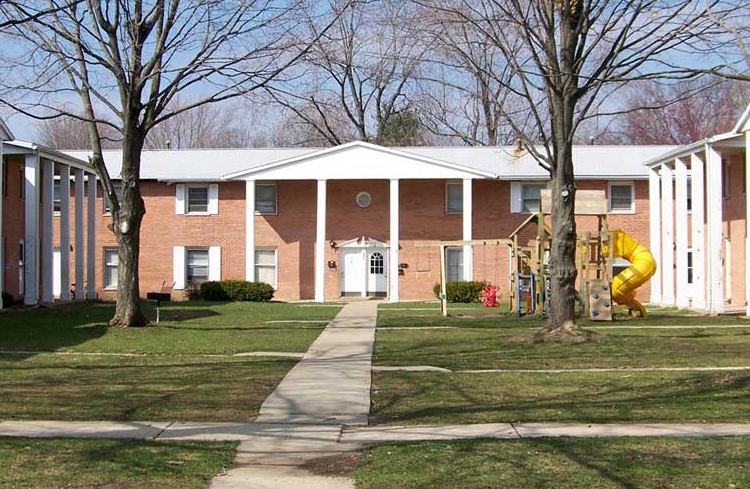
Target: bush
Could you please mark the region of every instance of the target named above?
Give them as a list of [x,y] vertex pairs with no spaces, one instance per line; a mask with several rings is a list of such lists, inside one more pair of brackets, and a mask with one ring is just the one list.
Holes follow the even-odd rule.
[[12,295],[6,291],[2,291],[2,307],[5,308],[9,307],[14,304],[14,300]]
[[229,296],[223,288],[221,282],[215,281],[210,281],[202,283],[200,286],[198,297],[207,301],[225,301],[229,300]]
[[220,282],[206,282],[201,285],[200,290],[200,298],[209,301],[237,301],[268,302],[273,298],[274,290],[272,286],[266,283],[258,282],[250,282],[239,280],[225,280]]
[[[483,287],[489,283],[485,281],[460,281],[456,282],[448,282],[446,285],[446,298],[448,302],[456,303],[457,302],[464,303],[479,302],[479,295],[483,288]],[[434,286],[434,293],[436,297],[440,298],[441,287],[439,283]]]

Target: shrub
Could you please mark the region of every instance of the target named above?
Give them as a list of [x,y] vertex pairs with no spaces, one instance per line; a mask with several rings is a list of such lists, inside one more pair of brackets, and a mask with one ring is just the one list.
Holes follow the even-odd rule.
[[257,282],[250,282],[239,280],[225,280],[220,282],[206,282],[201,285],[200,292],[200,298],[209,301],[237,301],[268,302],[273,298],[274,290],[272,286],[266,283]]
[[[485,281],[459,281],[455,282],[448,282],[446,285],[446,300],[453,303],[458,302],[462,303],[479,302],[479,295],[483,287],[489,283]],[[441,288],[439,283],[434,286],[434,293],[436,297],[440,297]]]
[[5,308],[9,307],[14,304],[14,300],[12,295],[6,291],[2,291],[2,307]]
[[221,282],[215,281],[210,281],[200,284],[198,297],[207,301],[225,301],[229,300],[229,296],[223,288]]

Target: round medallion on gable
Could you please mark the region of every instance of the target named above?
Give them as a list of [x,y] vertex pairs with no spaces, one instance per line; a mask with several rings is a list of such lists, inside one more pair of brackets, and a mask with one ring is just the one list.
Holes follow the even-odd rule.
[[359,192],[356,197],[356,204],[361,208],[366,208],[370,206],[371,204],[371,195],[367,192]]

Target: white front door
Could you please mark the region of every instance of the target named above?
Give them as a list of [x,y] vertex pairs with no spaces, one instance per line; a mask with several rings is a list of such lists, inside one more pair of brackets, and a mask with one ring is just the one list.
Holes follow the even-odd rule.
[[368,275],[367,288],[368,295],[372,295],[383,296],[387,295],[387,255],[385,249],[368,250],[368,256],[367,271]]
[[351,296],[364,295],[365,277],[365,261],[363,253],[361,249],[341,250],[341,280],[342,288],[341,292],[342,296]]

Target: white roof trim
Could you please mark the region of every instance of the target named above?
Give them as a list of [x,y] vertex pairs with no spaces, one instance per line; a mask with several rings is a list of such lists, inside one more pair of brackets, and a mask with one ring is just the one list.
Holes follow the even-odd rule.
[[361,237],[354,238],[343,243],[335,245],[335,248],[388,248],[390,244],[387,244],[373,238],[365,236],[359,236]]
[[[497,174],[481,170],[474,169],[459,165],[391,148],[384,147],[360,141],[356,141],[345,144],[274,162],[254,168],[223,175],[222,179],[228,180],[233,179],[246,179],[251,176],[259,174],[262,179],[264,174],[270,171],[303,164],[311,160],[317,160],[360,148],[430,165],[455,172],[459,172],[475,178],[498,178]],[[329,179],[342,178],[334,175],[321,175],[320,179]],[[360,169],[360,179],[372,178]],[[442,178],[437,176],[427,178]],[[342,177],[348,179],[351,177]]]
[[737,134],[750,130],[750,126],[747,125],[750,121],[750,105],[749,103],[741,116],[733,130],[733,132]]
[[15,138],[12,132],[5,122],[1,117],[0,119],[0,131],[4,132],[7,136],[8,140],[14,140]]
[[[69,165],[72,167],[95,173],[93,166],[89,162],[52,149],[47,147],[24,141],[16,140],[2,141],[4,154],[35,154],[42,158]],[[6,148],[10,148],[9,152]]]
[[652,168],[666,162],[698,152],[703,149],[706,145],[712,145],[738,137],[739,135],[735,133],[726,133],[703,139],[687,145],[681,146],[671,151],[651,160],[645,162],[644,165],[648,167]]

